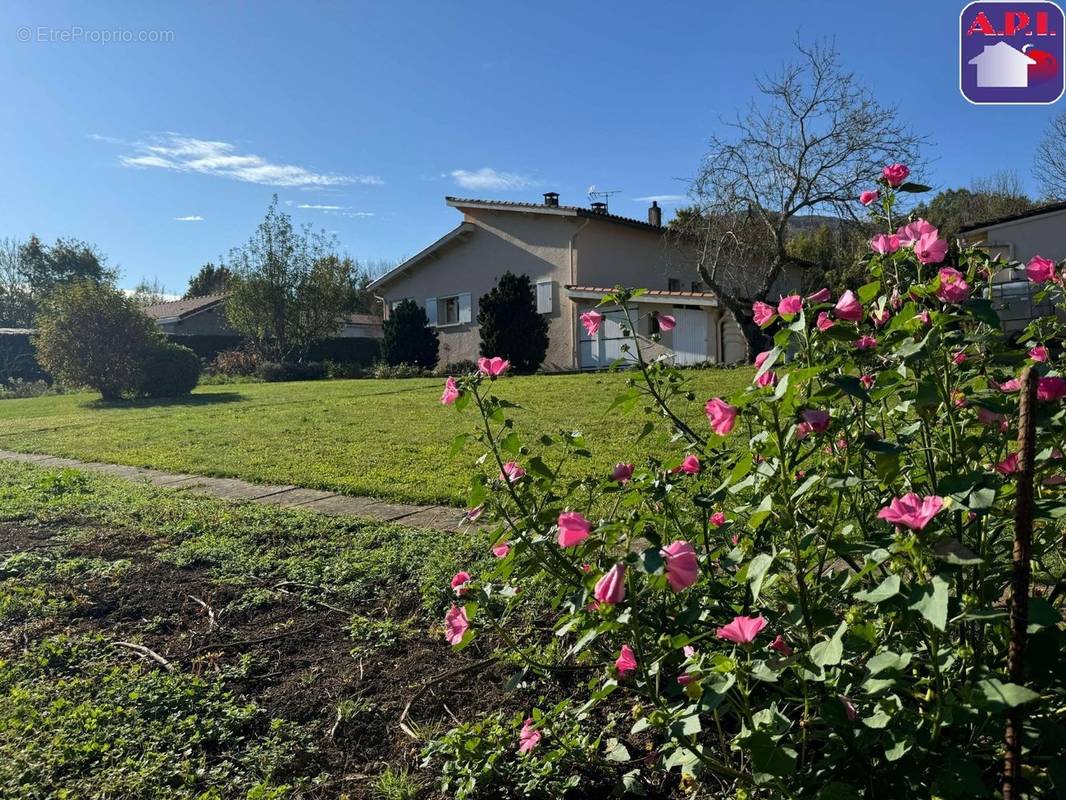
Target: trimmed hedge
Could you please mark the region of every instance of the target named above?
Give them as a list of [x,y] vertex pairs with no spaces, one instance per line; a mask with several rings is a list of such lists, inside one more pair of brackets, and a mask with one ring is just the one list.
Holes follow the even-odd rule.
[[[368,366],[380,359],[380,340],[358,337],[329,338],[311,348],[303,360],[310,362],[332,362]],[[168,340],[192,349],[201,359],[210,362],[221,352],[239,348],[245,341],[243,337],[231,335],[189,335],[165,334]]]

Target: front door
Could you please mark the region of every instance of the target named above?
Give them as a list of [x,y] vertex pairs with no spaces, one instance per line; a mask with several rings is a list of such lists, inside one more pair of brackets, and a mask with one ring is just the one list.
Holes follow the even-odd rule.
[[698,364],[708,361],[708,330],[709,316],[707,312],[701,309],[691,309],[675,308],[670,313],[676,318],[676,326],[673,330],[673,349],[675,353],[677,364],[686,365]]

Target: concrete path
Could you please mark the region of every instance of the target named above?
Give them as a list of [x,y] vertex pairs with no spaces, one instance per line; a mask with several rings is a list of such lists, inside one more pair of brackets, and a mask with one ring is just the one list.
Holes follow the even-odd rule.
[[451,531],[457,530],[464,515],[463,510],[444,506],[423,506],[393,503],[368,497],[359,497],[287,485],[256,484],[233,478],[218,478],[167,472],[158,470],[57,457],[44,454],[22,453],[0,450],[0,460],[16,461],[45,467],[82,469],[141,483],[229,500],[247,501],[286,508],[296,508],[336,516],[353,516],[400,523],[406,526]]

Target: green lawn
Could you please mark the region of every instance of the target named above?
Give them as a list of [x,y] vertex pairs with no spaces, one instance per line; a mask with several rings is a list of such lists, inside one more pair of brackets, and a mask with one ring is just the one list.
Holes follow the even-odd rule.
[[[0,402],[0,448],[216,476],[237,477],[258,482],[284,483],[414,502],[462,503],[474,448],[449,460],[446,453],[452,438],[475,424],[474,409],[460,413],[440,405],[441,379],[408,379],[229,385],[202,387],[186,400],[161,403],[102,404],[94,395],[80,394]],[[623,418],[607,409],[624,387],[624,374],[511,377],[499,383],[500,394],[525,406],[515,417],[522,434],[537,434],[565,429],[585,432],[593,451],[592,469],[606,470],[619,460],[633,460],[667,446],[665,435],[651,435],[638,445],[632,444],[643,424],[639,408]],[[692,371],[694,388],[700,398],[731,394],[750,380],[751,369]],[[701,406],[693,402],[689,411],[698,417]]]

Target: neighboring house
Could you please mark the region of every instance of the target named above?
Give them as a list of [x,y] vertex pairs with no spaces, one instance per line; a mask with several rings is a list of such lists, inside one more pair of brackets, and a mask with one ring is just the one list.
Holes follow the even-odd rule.
[[529,276],[535,287],[537,308],[549,320],[549,345],[544,370],[594,369],[607,366],[622,353],[622,313],[616,308],[600,308],[607,318],[595,336],[588,336],[579,320],[580,314],[594,307],[616,285],[652,290],[637,301],[638,334],[645,338],[658,331],[657,314],[670,314],[678,320],[674,330],[661,332],[662,346],[675,352],[679,364],[740,362],[746,359],[746,344],[739,329],[711,292],[705,291],[696,279],[693,255],[680,249],[662,226],[661,209],[653,202],[646,221],[610,214],[603,203],[593,203],[591,208],[560,205],[557,193],[546,193],[542,204],[446,197],[447,204],[463,214],[463,221],[447,234],[369,285],[383,301],[386,316],[394,304],[409,298],[423,308],[439,335],[441,364],[477,359],[480,354],[480,336],[476,321],[479,298],[491,290],[505,271]]
[[[229,325],[224,312],[225,294],[216,294],[167,302],[147,307],[144,312],[155,321],[162,332],[176,336],[240,336],[238,332]],[[374,315],[364,314],[354,314],[347,316],[334,338],[382,338],[382,319]]]
[[1038,304],[1033,301],[1034,287],[1026,278],[1024,265],[1036,254],[1058,262],[1066,259],[1066,202],[1047,205],[1025,212],[964,226],[960,231],[960,236],[967,245],[979,246],[994,257],[1001,257],[1018,264],[1017,268],[1003,271],[998,275],[992,291],[997,310],[1008,332],[1020,331],[1032,318],[1050,313],[1052,309],[1049,304]]

